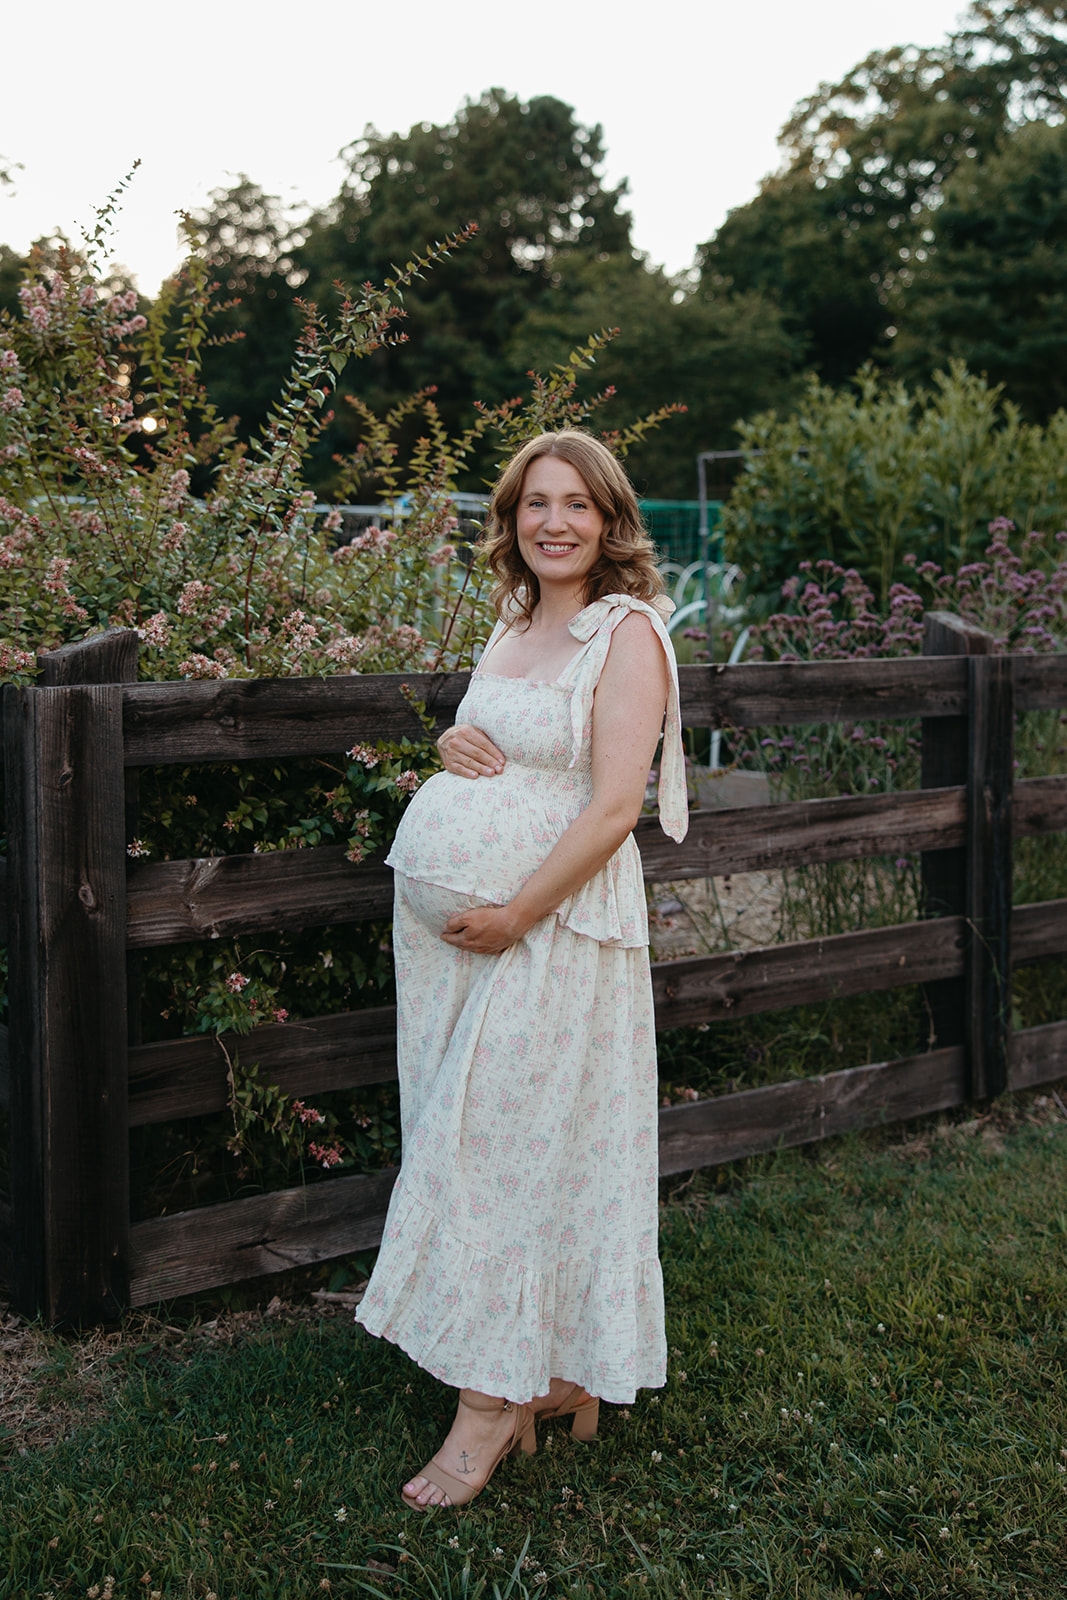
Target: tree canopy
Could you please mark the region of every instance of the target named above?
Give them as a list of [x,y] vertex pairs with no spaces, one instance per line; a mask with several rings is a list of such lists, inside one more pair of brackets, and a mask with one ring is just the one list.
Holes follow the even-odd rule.
[[[945,249],[938,275],[943,287],[951,272],[970,196],[988,218],[988,185],[973,178],[980,168],[1019,172],[1035,159],[1049,196],[1051,155],[1026,136],[1028,128],[1062,119],[1067,109],[1067,7],[1047,0],[978,0],[943,44],[932,48],[904,47],[872,53],[836,83],[826,83],[798,106],[782,132],[783,166],[748,204],[736,209],[701,253],[702,276],[718,286],[773,294],[812,365],[829,381],[841,381],[866,358],[894,359],[890,328],[904,328],[911,314],[911,287],[923,279],[916,301],[929,291],[926,264]],[[924,314],[924,334],[898,343],[913,374],[920,342],[926,353],[926,374],[956,354],[979,368],[988,352],[982,339],[969,342],[958,328],[941,342],[929,342],[937,324]],[[1029,384],[1027,408],[1044,415],[1060,402],[1058,386]],[[994,273],[983,292],[995,299],[998,289]],[[971,278],[979,263],[972,257],[965,268]]]

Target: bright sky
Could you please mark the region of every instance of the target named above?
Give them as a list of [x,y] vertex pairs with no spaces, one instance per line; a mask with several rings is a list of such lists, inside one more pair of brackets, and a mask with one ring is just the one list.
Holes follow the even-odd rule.
[[497,85],[524,98],[550,93],[573,106],[580,122],[603,125],[609,181],[628,177],[636,246],[673,272],[690,266],[695,250],[777,163],[776,135],[796,101],[880,47],[940,41],[963,9],[960,0],[895,0],[892,8],[863,0],[645,0],[544,0],[536,8],[488,0],[328,0],[301,5],[204,0],[118,11],[54,0],[46,7],[10,7],[2,32],[7,69],[0,111],[0,156],[22,165],[13,199],[0,190],[0,241],[22,251],[33,238],[60,227],[72,237],[138,155],[143,163],[124,206],[114,254],[151,294],[178,259],[174,212],[202,206],[209,192],[242,172],[283,199],[323,204],[337,192],[343,172],[336,153],[372,123],[381,131],[405,130],[417,121],[446,122],[465,99]]

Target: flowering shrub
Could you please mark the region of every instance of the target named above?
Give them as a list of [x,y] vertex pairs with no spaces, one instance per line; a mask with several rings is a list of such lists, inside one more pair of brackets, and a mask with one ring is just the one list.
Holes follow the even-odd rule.
[[768,412],[740,426],[746,460],[722,515],[728,548],[770,609],[782,583],[796,572],[798,560],[827,558],[844,567],[854,567],[885,608],[893,584],[906,578],[906,559],[931,560],[953,574],[980,555],[988,522],[1006,514],[1024,531],[1067,523],[1067,413],[1059,411],[1043,427],[1026,423],[1001,393],[957,363],[936,376],[931,391],[910,391],[901,383],[884,384],[868,369],[852,385],[836,389],[813,379],[801,404],[787,417]]
[[[304,477],[349,367],[402,337],[403,288],[464,240],[459,234],[408,262],[385,286],[340,293],[332,315],[306,304],[291,372],[262,435],[242,445],[206,398],[200,378],[201,353],[215,343],[216,288],[197,249],[151,307],[139,309],[136,293],[105,281],[98,263],[121,189],[105,205],[86,253],[35,254],[16,316],[0,314],[0,678],[31,683],[38,653],[113,625],[139,631],[141,676],[156,680],[412,671],[467,666],[491,625],[485,572],[478,552],[461,540],[451,494],[477,443],[488,437],[508,456],[531,432],[589,420],[605,396],[578,399],[577,381],[610,335],[597,335],[546,378],[535,377],[529,397],[482,409],[460,437],[447,436],[428,391],[378,417],[356,396],[343,396],[360,418],[361,441],[352,458],[338,463],[339,495],[402,502],[405,511],[348,537],[340,508],[319,509]],[[334,758],[149,769],[141,775],[139,822],[127,849],[132,861],[339,844],[355,864],[387,843],[408,797],[439,761],[428,736],[357,747]],[[156,951],[142,958],[143,1037],[189,1032],[247,1035],[256,1023],[316,1015],[390,999],[392,976],[387,924],[357,924],[274,937],[267,948],[229,940]],[[312,1116],[231,1052],[228,1118],[136,1133],[140,1209],[217,1197],[240,1181],[284,1181],[295,1169],[382,1164],[399,1156],[398,1121],[393,1087],[325,1097]],[[610,439],[621,454],[665,411]]]

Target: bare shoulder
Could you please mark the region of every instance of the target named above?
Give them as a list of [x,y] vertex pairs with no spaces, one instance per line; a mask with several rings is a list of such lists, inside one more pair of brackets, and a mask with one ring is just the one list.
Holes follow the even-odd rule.
[[638,611],[629,611],[615,627],[612,636],[612,647],[618,642],[629,648],[633,648],[662,651],[662,646],[651,619],[645,613]]
[[641,612],[633,611],[623,618],[614,628],[607,661],[612,665],[658,673],[666,669],[664,648],[650,618]]

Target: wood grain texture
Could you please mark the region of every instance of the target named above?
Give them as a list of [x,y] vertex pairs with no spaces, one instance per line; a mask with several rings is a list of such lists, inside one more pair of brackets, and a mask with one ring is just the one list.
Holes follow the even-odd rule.
[[155,863],[131,863],[127,880],[128,945],[133,949],[255,933],[391,916],[393,900],[392,870],[379,861],[354,865],[346,860],[344,846],[320,846],[302,850],[238,855]]
[[11,887],[9,1046],[11,1072],[12,1198],[19,1243],[14,1286],[17,1310],[61,1323],[91,1322],[115,1315],[128,1300],[128,1154],[126,1107],[125,839],[120,686],[5,689],[5,750]]
[[1051,655],[1015,655],[1011,657],[1014,682],[1016,707],[1018,711],[1067,708],[1067,653],[1062,652]]
[[1050,777],[1015,780],[1013,795],[1013,832],[1015,838],[1026,837],[1067,830],[1067,777]]
[[773,870],[794,866],[888,854],[897,855],[930,848],[962,844],[965,836],[965,790],[961,785],[954,788],[856,797],[839,797],[761,806],[691,812],[688,835],[680,845],[665,837],[656,817],[641,818],[635,830],[646,881]]
[[1012,915],[1012,964],[1018,966],[1051,957],[1067,954],[1067,898],[1014,907]]
[[679,669],[682,721],[685,726],[722,728],[914,717],[945,717],[965,714],[967,701],[966,667],[959,659],[933,660],[913,658],[811,662],[755,663],[717,666],[687,666]]
[[[920,786],[924,791],[967,784],[969,772],[969,676],[966,680],[968,699],[959,716],[923,719],[921,726]],[[967,853],[965,837],[954,846],[931,848],[923,852],[920,865],[924,917],[967,915]],[[929,612],[923,618],[922,659],[939,664],[947,658],[990,654],[996,645],[992,635],[949,613]],[[924,1024],[934,1046],[958,1045],[965,1040],[965,980],[963,974],[927,986],[925,993],[926,1018]],[[959,662],[966,676],[968,670],[965,658]]]
[[812,1142],[853,1130],[896,1122],[960,1104],[964,1097],[965,1051],[961,1045],[892,1061],[735,1093],[690,1105],[661,1109],[659,1123],[660,1175],[727,1162],[774,1149]]
[[12,1213],[11,1206],[6,1202],[0,1199],[0,1282],[11,1285],[14,1263]]
[[652,967],[657,1029],[715,1021],[853,994],[878,991],[963,974],[964,918],[947,918],[746,951],[660,963]]
[[390,1169],[374,1174],[336,1178],[307,1186],[234,1201],[135,1224],[131,1234],[132,1261],[130,1303],[138,1306],[313,1263],[373,1247],[380,1241],[390,1194],[399,1169]]
[[1000,1094],[1007,1088],[1011,1023],[1012,817],[1014,701],[1011,657],[987,655],[969,658],[970,691],[967,856],[967,913],[970,930],[965,981],[965,1039],[969,1054],[968,1096],[980,1101]]
[[1016,1031],[1011,1039],[1009,1087],[1012,1091],[1023,1090],[1067,1077],[1067,1021],[1061,1020],[1041,1026]]
[[341,675],[327,679],[257,679],[220,682],[157,683],[132,685],[124,694],[125,757],[127,766],[335,754],[359,741],[425,737],[423,727],[402,690],[404,686],[436,716],[439,728],[449,725],[469,681],[469,673],[410,674]]
[[[419,737],[423,728],[400,690],[403,684],[435,714],[438,726],[448,726],[467,686],[467,673],[427,674],[346,675],[325,679],[268,679],[133,685],[124,694],[124,719],[127,765],[325,754],[340,751],[359,739]],[[959,663],[901,659],[680,668],[683,722],[692,726],[751,726],[873,718],[959,715],[966,703],[966,677]]]
[[131,683],[136,682],[140,641],[137,631],[117,628],[47,651],[37,653],[38,687],[57,687],[75,684],[98,684]]
[[221,1048],[214,1036],[200,1035],[140,1046],[129,1052],[129,1124],[137,1126],[222,1110],[228,1103],[226,1055],[259,1067],[262,1079],[276,1084],[294,1098],[392,1080],[396,1077],[395,1007],[383,1006],[360,1011],[341,1013],[300,1022],[262,1024],[246,1036],[224,1035]]

